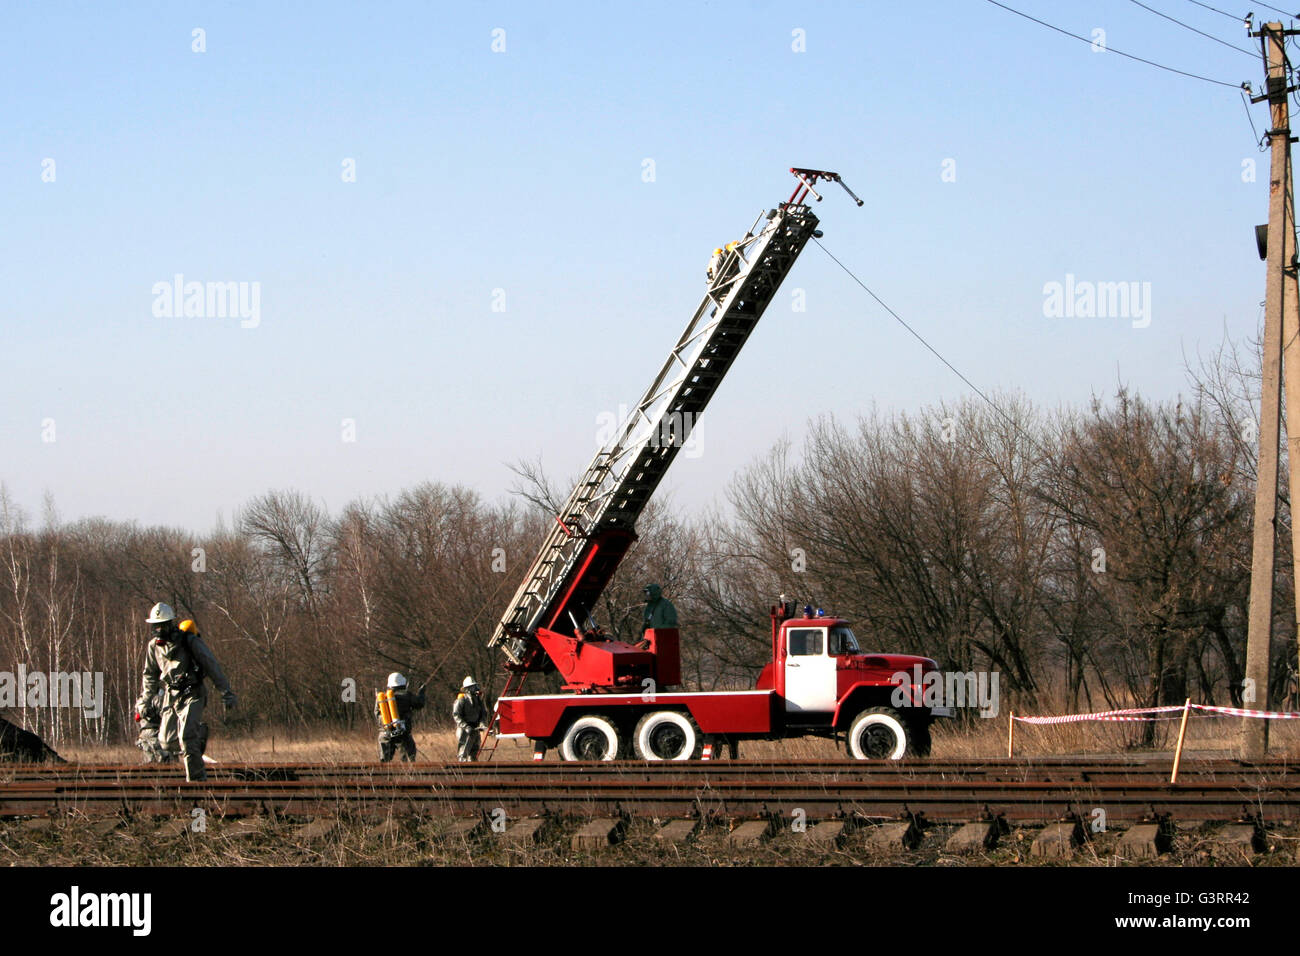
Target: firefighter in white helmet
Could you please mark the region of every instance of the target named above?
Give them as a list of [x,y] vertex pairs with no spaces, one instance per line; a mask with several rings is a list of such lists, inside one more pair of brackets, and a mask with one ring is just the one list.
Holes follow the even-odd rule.
[[[424,708],[427,699],[422,687],[417,694],[409,690],[407,678],[402,673],[394,672],[387,677],[387,688],[393,692],[393,702],[396,708],[396,719],[393,724],[381,728],[378,739],[381,763],[391,761],[397,748],[401,748],[403,761],[413,761],[416,757],[417,750],[413,735],[413,711]],[[382,722],[379,705],[375,704],[375,716]]]
[[457,741],[458,759],[462,762],[472,762],[476,760],[482,740],[481,732],[488,729],[489,714],[478,684],[470,675],[463,680],[461,691],[453,704],[452,715],[457,727]]
[[210,680],[221,693],[227,711],[236,707],[237,698],[219,664],[201,637],[193,620],[185,620],[177,624],[175,612],[169,605],[160,602],[154,605],[147,620],[153,632],[147,644],[141,694],[135,710],[144,715],[161,690],[160,717],[158,741],[162,748],[171,753],[179,752],[184,763],[187,781],[195,782],[207,779],[203,756],[207,739],[207,725],[202,722],[207,700],[206,681]]

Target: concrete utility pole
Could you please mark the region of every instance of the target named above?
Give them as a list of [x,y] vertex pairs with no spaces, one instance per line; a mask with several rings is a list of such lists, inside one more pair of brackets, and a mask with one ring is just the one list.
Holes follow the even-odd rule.
[[[1291,183],[1288,68],[1284,51],[1286,37],[1298,31],[1285,30],[1280,22],[1271,22],[1253,34],[1265,42],[1268,71],[1266,92],[1254,101],[1269,100],[1271,125],[1267,133],[1271,146],[1270,199],[1266,251],[1266,302],[1258,473],[1254,517],[1254,532],[1246,666],[1247,708],[1267,710],[1276,543],[1277,499],[1283,358],[1286,352],[1288,432],[1290,501],[1296,501],[1300,485],[1300,361],[1300,302],[1297,297],[1293,196]],[[1265,757],[1268,742],[1267,721],[1255,718],[1242,718],[1241,758],[1254,761]],[[1300,556],[1300,524],[1293,515],[1293,553]]]

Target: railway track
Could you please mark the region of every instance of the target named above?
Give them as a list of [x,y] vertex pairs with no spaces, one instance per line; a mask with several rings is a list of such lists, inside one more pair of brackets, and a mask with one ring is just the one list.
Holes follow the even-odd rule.
[[596,764],[524,763],[376,765],[372,764],[221,764],[204,784],[186,784],[175,765],[0,765],[0,818],[78,813],[90,816],[171,814],[200,805],[228,816],[276,815],[310,817],[398,812],[474,816],[502,809],[514,817],[530,815],[754,818],[803,811],[810,819],[923,817],[936,822],[965,822],[1000,816],[1010,822],[1037,823],[1084,815],[1101,806],[1112,821],[1135,821],[1165,814],[1182,821],[1258,820],[1272,825],[1300,821],[1300,778],[1282,758],[1256,764],[1220,759],[1184,760],[1177,785],[1169,784],[1169,760],[1044,758],[1028,760],[932,760],[866,764],[855,761],[820,761],[673,763],[616,762]]

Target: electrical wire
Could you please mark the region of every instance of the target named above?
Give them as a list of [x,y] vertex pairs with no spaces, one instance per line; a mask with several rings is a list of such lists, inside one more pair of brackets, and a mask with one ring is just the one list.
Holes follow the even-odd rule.
[[1257,5],[1292,18],[1300,17],[1300,14],[1292,13],[1282,9],[1257,0]]
[[818,239],[814,237],[813,240],[827,256],[920,343],[980,398],[1017,433],[1027,440],[1045,456],[1051,456],[1034,437],[1027,432],[1010,416],[1005,412],[982,390],[948,360],[915,329],[887,304]]
[[1259,150],[1262,152],[1266,150],[1266,137],[1262,137],[1258,132],[1253,121],[1253,117],[1249,109],[1249,103],[1246,98],[1244,90],[1241,95],[1244,108]]
[[[1234,89],[1242,88],[1243,84],[1235,84],[1180,70],[1107,46],[1105,51],[1169,72],[1216,85]],[[993,5],[1059,33],[1091,45],[1095,42],[1086,37],[1075,34],[994,0],[985,0]]]
[[1199,0],[1188,0],[1193,4],[1223,15],[1240,23],[1244,23],[1246,18],[1243,16],[1234,15],[1204,3]]
[[1175,18],[1146,5],[1138,0],[1129,1],[1149,12],[1172,22],[1194,33],[1253,58],[1256,53],[1228,42],[1191,26]]

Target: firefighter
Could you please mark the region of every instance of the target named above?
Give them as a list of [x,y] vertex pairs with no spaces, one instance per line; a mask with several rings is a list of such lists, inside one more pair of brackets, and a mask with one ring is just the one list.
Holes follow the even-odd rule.
[[174,610],[165,603],[154,604],[147,621],[152,627],[152,636],[147,645],[141,696],[136,708],[141,712],[161,691],[160,720],[157,738],[162,749],[173,754],[179,752],[184,763],[187,781],[196,782],[207,779],[203,756],[207,739],[207,726],[202,722],[208,695],[205,682],[210,680],[222,694],[223,703],[228,711],[236,706],[237,698],[219,664],[199,634],[193,620],[186,620],[177,625]]
[[642,590],[646,600],[643,616],[643,625],[644,629],[659,628],[678,628],[677,612],[673,604],[662,596],[662,588],[657,584],[649,584]]
[[476,760],[481,744],[481,731],[488,730],[488,711],[477,682],[471,676],[467,676],[462,683],[462,688],[453,705],[452,715],[457,727],[457,738],[458,760],[462,762],[472,762]]
[[706,277],[711,284],[716,281],[724,258],[723,249],[719,248],[715,248],[709,261],[706,271]]
[[[413,735],[413,711],[424,708],[426,700],[423,688],[416,694],[409,691],[407,678],[403,674],[395,672],[388,676],[387,686],[393,693],[393,699],[396,709],[396,720],[380,730],[378,740],[381,763],[392,761],[396,749],[401,748],[403,761],[413,761],[416,757],[417,750]],[[378,704],[375,705],[375,716],[382,721]]]
[[146,763],[168,763],[176,760],[176,755],[162,747],[158,734],[161,722],[161,693],[150,700],[137,701],[134,718],[140,727],[136,745],[143,753]]
[[715,248],[706,270],[706,275],[710,285],[715,284],[720,277],[723,264],[731,254],[740,245],[740,241],[730,241],[724,248]]

